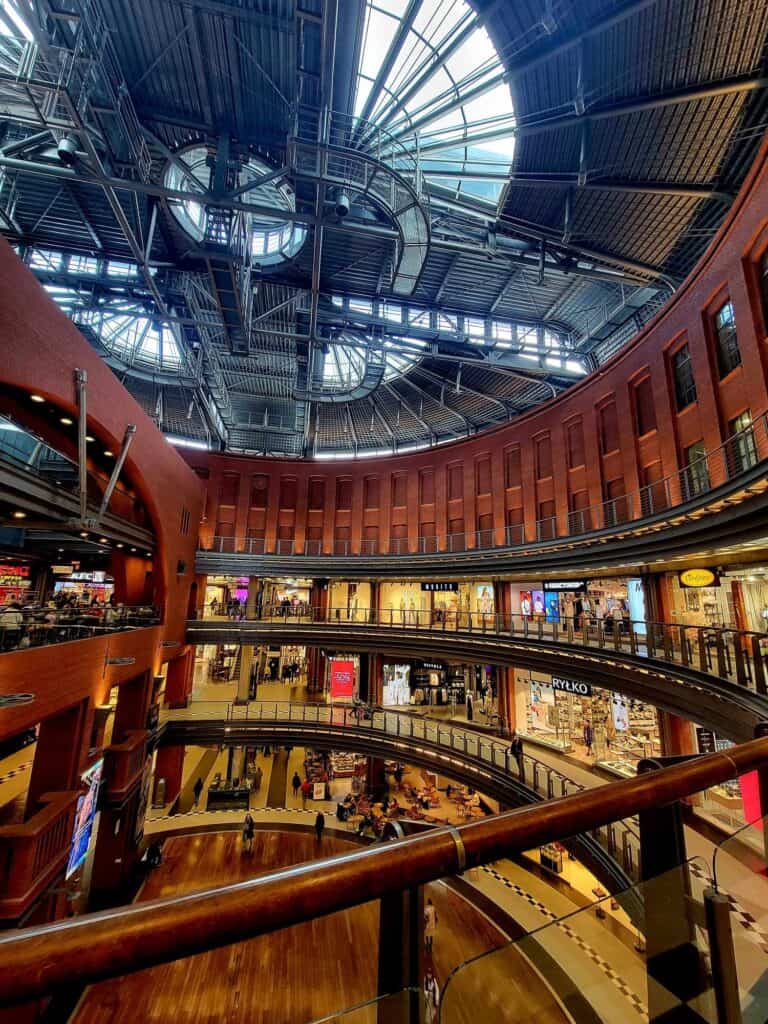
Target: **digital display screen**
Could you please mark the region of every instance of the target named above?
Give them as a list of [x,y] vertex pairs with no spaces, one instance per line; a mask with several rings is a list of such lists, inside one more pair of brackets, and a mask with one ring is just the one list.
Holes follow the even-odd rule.
[[87,791],[78,798],[71,847],[65,875],[67,879],[78,869],[85,859],[89,847],[98,800],[99,789],[102,781],[103,761],[100,760],[82,776],[82,780],[88,784]]

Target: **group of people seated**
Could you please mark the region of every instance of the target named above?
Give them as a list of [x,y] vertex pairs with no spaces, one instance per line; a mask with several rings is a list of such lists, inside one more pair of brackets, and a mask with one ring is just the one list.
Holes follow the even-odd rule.
[[115,600],[114,595],[105,601],[97,595],[91,596],[88,592],[78,595],[61,593],[53,594],[46,602],[32,601],[23,603],[13,599],[0,608],[0,650],[5,651],[57,642],[63,639],[75,639],[81,627],[94,627],[119,630],[148,623],[156,617],[156,611],[150,606],[134,608]]

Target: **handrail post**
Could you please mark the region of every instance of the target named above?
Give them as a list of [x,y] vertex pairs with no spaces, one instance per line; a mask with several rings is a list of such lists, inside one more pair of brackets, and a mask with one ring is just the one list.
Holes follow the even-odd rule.
[[741,1024],[742,1018],[738,975],[731,921],[732,907],[728,896],[709,888],[703,893],[707,935],[709,942],[709,951],[713,986],[717,1010],[717,1020],[723,1024]]
[[751,639],[753,658],[755,687],[757,694],[766,695],[766,677],[764,659],[760,644],[760,636],[757,634],[753,634]]

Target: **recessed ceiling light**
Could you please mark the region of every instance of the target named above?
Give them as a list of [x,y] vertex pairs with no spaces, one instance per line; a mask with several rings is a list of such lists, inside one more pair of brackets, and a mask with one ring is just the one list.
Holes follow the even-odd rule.
[[44,403],[45,401],[44,397],[38,394],[31,394],[30,397],[31,401],[38,403]]
[[131,552],[135,552],[138,550],[134,547],[130,548]]
[[21,510],[17,510],[12,513],[13,518],[17,519],[21,519],[26,518],[27,513]]
[[124,547],[123,543],[119,543],[115,546],[119,549],[121,549]]
[[113,457],[113,452],[110,450],[104,450],[104,456],[109,457]]
[[95,440],[94,437],[91,436],[87,434],[85,440],[88,442],[92,442]]
[[70,418],[65,416],[60,418],[60,423],[63,425],[68,426],[73,425],[73,420]]
[[63,553],[65,549],[63,548],[59,548],[57,549],[58,553]]
[[104,544],[108,543],[108,539],[106,538],[100,538],[100,543]]
[[147,552],[146,555],[146,557],[150,558],[152,557],[152,553],[151,552]]
[[88,533],[84,531],[80,533],[80,535],[82,538],[86,538],[88,537]]

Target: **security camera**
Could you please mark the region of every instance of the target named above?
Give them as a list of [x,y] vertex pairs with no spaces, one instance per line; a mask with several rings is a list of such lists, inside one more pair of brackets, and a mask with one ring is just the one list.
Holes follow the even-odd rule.
[[71,135],[67,135],[58,141],[57,152],[58,157],[62,164],[69,166],[75,165],[77,159],[78,143],[76,138]]
[[338,217],[344,218],[349,215],[351,203],[349,195],[345,192],[341,190],[337,190],[335,197],[335,210]]

